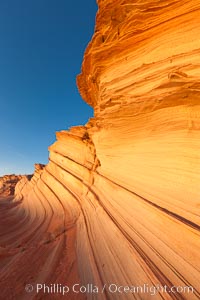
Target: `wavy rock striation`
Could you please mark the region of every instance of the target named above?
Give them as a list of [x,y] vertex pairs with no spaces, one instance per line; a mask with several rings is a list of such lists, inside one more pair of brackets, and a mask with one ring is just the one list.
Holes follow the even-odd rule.
[[15,187],[18,182],[24,177],[31,178],[31,175],[18,175],[12,174],[10,175],[5,175],[1,177],[0,178],[0,196],[3,197],[9,196],[13,195],[15,191]]
[[[69,299],[158,299],[200,299],[200,240],[199,236],[200,220],[199,189],[200,171],[200,61],[200,4],[198,0],[164,1],[98,0],[99,10],[97,15],[95,33],[85,53],[81,74],[76,78],[83,100],[94,107],[94,117],[84,126],[80,126],[56,133],[57,140],[50,148],[49,162],[46,166],[36,165],[36,171],[31,180],[24,178],[17,184],[15,198],[6,218],[13,224],[1,237],[9,252],[9,256],[2,260],[0,280],[8,285],[2,290],[8,299],[13,299],[10,289],[11,285],[15,286],[16,299],[41,299],[41,293],[24,294],[25,283],[55,283],[71,285],[75,283],[96,285],[100,289],[106,284],[105,293],[76,293],[70,292]],[[158,288],[155,297],[151,292],[113,293],[108,288],[113,283],[123,286],[168,286],[166,288],[192,286],[193,293],[184,293],[181,288],[176,292],[170,293]],[[51,295],[51,299],[57,299],[55,295]],[[47,295],[42,295],[42,299],[46,299]]]

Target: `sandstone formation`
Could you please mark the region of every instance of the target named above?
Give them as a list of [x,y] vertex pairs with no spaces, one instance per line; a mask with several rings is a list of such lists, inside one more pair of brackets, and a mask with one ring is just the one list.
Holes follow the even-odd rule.
[[[6,197],[4,196],[9,196],[14,194],[15,188],[16,185],[18,181],[22,179],[23,175],[18,175],[12,174],[10,175],[5,175],[1,177],[0,178],[0,195]],[[29,174],[28,176],[30,176]]]
[[[46,166],[36,165],[36,170],[31,180],[24,178],[17,184],[14,199],[4,218],[4,224],[9,221],[11,226],[1,234],[2,248],[0,259],[1,274],[0,272],[1,292],[5,299],[59,299],[58,295],[37,294],[35,290],[31,293],[25,293],[24,286],[28,283],[57,283],[71,286],[75,283],[97,285],[100,290],[107,284],[103,293],[75,293],[70,290],[68,299],[179,299],[193,300],[200,299],[200,240],[199,236],[200,220],[200,190],[199,185],[200,173],[200,0],[165,1],[155,0],[98,0],[99,9],[97,14],[95,33],[85,53],[81,73],[76,80],[83,99],[94,108],[94,117],[84,126],[73,127],[68,131],[57,132],[56,141],[49,149],[49,162]],[[154,296],[150,292],[122,293],[109,291],[108,286],[114,283],[121,286],[167,286],[168,293],[159,288]],[[177,292],[170,290],[174,287],[192,286],[194,292],[184,293],[180,287]]]

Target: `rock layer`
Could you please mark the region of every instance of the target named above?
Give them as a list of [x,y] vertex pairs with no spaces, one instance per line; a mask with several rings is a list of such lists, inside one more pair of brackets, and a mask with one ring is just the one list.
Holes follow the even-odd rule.
[[[24,295],[24,285],[28,280],[34,283],[56,283],[72,285],[76,283],[97,285],[100,289],[106,284],[105,293],[70,293],[70,299],[157,299],[200,299],[199,279],[200,275],[199,202],[200,156],[199,152],[200,142],[200,104],[200,67],[199,63],[200,53],[200,4],[198,0],[182,1],[162,1],[98,0],[99,10],[97,15],[95,33],[85,53],[81,74],[77,79],[80,92],[84,100],[94,107],[95,116],[84,126],[80,126],[56,133],[57,141],[49,148],[50,156],[47,166],[36,166],[36,172],[31,180],[23,179],[17,184],[14,202],[15,216],[9,214],[9,221],[16,217],[21,225],[14,223],[11,232],[16,233],[14,241],[12,234],[3,234],[3,242],[10,247],[10,258],[2,261],[1,282],[7,282],[8,288],[3,290],[8,299],[12,299],[8,277],[15,282],[17,299],[46,299],[46,295],[33,293],[28,295]],[[150,292],[120,293],[111,293],[108,288],[112,282],[121,286],[167,286],[168,292],[158,288],[155,297]],[[169,292],[173,286],[180,287],[193,286],[193,293],[185,293],[180,288],[178,292]],[[30,256],[34,265],[31,270],[29,260]],[[20,279],[16,281],[16,277],[10,274],[18,274]],[[56,299],[56,295],[51,295],[51,299]]]
[[[9,196],[14,194],[15,188],[16,185],[18,181],[22,179],[25,175],[18,175],[13,174],[9,175],[5,175],[1,177],[0,178],[0,195],[4,197]],[[32,175],[27,175],[29,177]]]

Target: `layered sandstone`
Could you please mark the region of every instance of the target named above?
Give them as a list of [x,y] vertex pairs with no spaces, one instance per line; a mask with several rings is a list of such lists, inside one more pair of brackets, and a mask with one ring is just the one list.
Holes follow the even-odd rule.
[[[12,174],[10,175],[5,175],[1,177],[0,178],[0,195],[3,196],[9,196],[14,194],[16,184],[26,175],[18,175]],[[30,176],[29,174],[28,176]]]
[[[1,282],[7,282],[7,287],[3,289],[3,293],[13,300],[9,285],[14,284],[17,299],[48,299],[47,295],[32,293],[27,295],[24,291],[24,283],[59,283],[71,286],[75,283],[96,285],[101,289],[106,284],[104,293],[69,294],[70,299],[158,299],[200,299],[200,257],[199,253],[200,245],[199,233],[200,219],[199,199],[200,195],[199,181],[200,177],[200,103],[200,25],[200,4],[198,0],[164,1],[98,0],[99,10],[97,14],[95,33],[85,53],[81,74],[77,80],[80,92],[84,100],[94,107],[94,117],[84,126],[78,126],[56,134],[57,141],[49,148],[49,163],[45,166],[36,166],[36,171],[31,180],[23,179],[17,184],[13,210],[8,219],[12,222],[11,236],[6,233],[1,238],[10,250],[10,257],[2,262]],[[174,286],[193,286],[194,293],[167,293],[159,289],[155,296],[148,293],[110,293],[107,287],[112,283],[122,286],[166,286],[170,289]],[[51,299],[57,299],[55,295],[51,295]],[[12,219],[18,220],[17,226]]]

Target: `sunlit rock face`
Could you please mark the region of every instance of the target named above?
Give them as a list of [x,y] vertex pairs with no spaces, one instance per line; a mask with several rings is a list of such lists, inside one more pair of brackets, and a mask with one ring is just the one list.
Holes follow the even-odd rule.
[[[23,177],[27,177],[24,175],[18,175],[13,174],[9,175],[5,175],[1,177],[0,178],[0,196],[4,196],[2,197],[13,195],[15,190],[15,187],[18,181],[20,181]],[[30,175],[27,176],[30,177]]]
[[[104,293],[70,293],[69,299],[181,299],[200,299],[200,250],[199,228],[200,224],[200,190],[199,186],[200,174],[200,63],[200,4],[198,0],[182,1],[160,1],[98,0],[99,10],[97,15],[95,33],[85,53],[81,73],[77,80],[80,92],[84,100],[94,107],[94,117],[84,126],[79,126],[57,133],[57,141],[49,148],[50,156],[47,166],[37,166],[32,180],[22,179],[16,186],[15,211],[23,227],[13,225],[18,235],[17,240],[5,238],[13,251],[21,239],[20,255],[11,254],[9,267],[4,263],[1,279],[11,278],[16,286],[16,293],[23,299],[33,299],[24,295],[24,284],[28,281],[34,283],[64,283],[72,287],[76,282],[84,285],[93,284],[101,290],[106,283]],[[121,286],[158,286],[155,296],[151,291],[121,293],[109,291],[109,285],[114,283]],[[179,292],[167,292],[162,288],[193,286],[193,293],[188,293],[179,288]],[[47,295],[33,293],[31,297],[46,299]],[[21,274],[16,284],[15,273]],[[29,257],[35,262],[30,266]],[[19,269],[23,259],[23,268]],[[10,295],[8,286],[6,293]],[[13,272],[8,273],[10,267]]]

